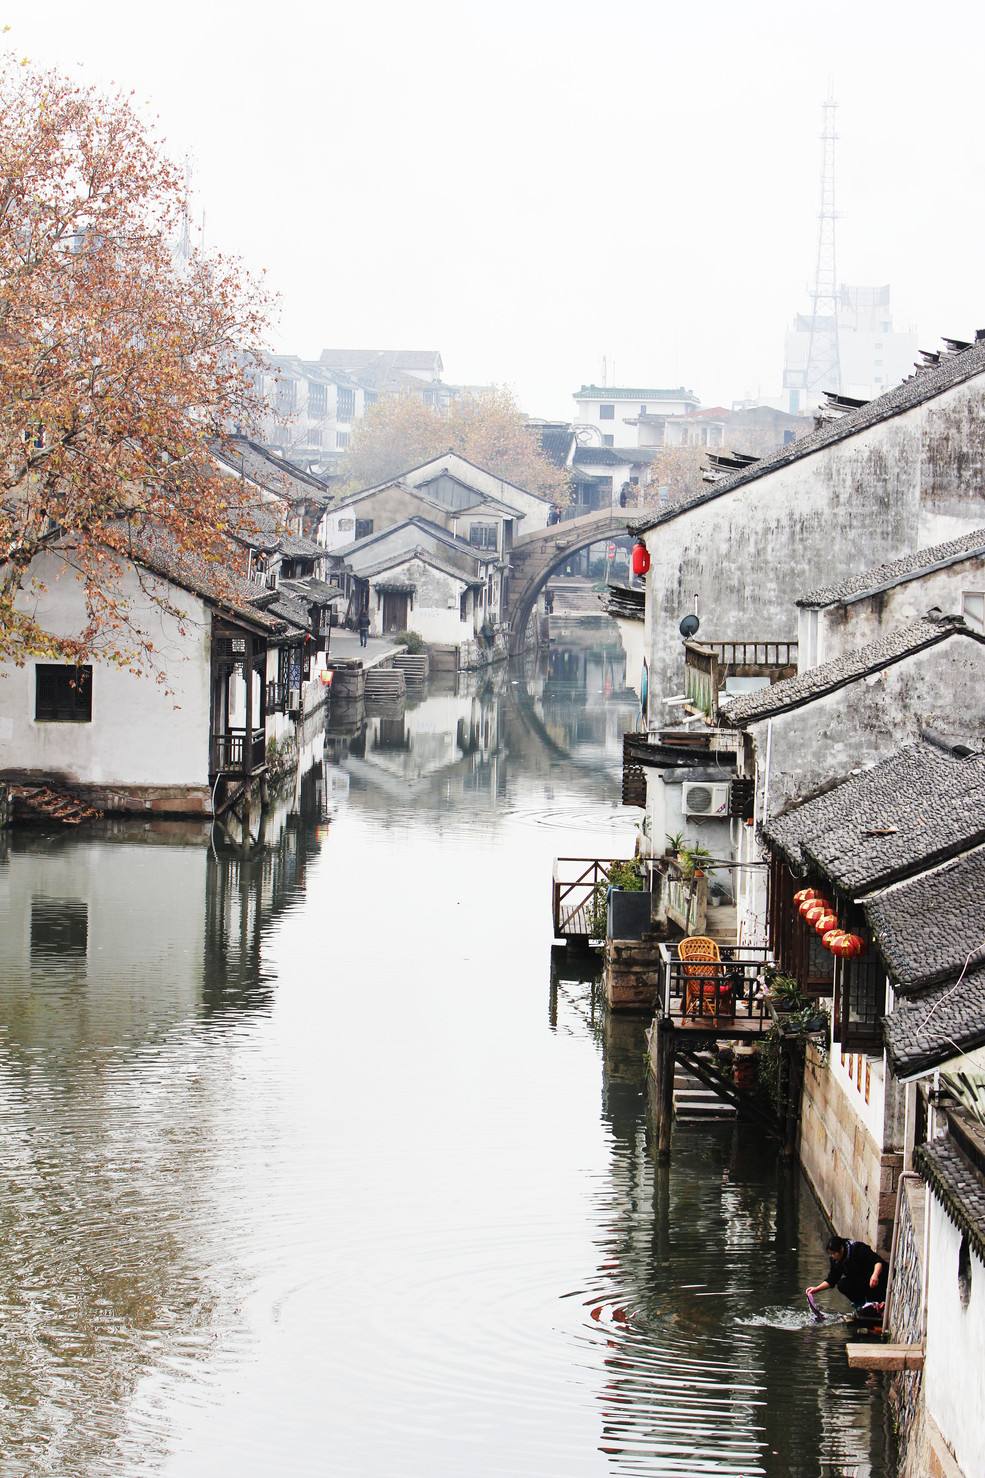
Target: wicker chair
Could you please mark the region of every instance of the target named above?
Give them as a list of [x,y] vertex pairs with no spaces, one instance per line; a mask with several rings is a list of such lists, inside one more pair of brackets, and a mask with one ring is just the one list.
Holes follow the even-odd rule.
[[678,954],[683,964],[683,972],[686,980],[683,1013],[685,1017],[709,1016],[714,1017],[734,1017],[735,1011],[733,985],[725,976],[717,943],[713,939],[703,936],[689,936],[679,941]]

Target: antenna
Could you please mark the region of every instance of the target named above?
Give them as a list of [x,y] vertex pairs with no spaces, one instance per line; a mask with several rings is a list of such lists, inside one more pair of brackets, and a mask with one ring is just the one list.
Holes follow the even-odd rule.
[[838,289],[836,269],[835,223],[838,216],[835,207],[835,159],[837,103],[829,83],[828,98],[822,103],[822,154],[816,264],[809,343],[804,375],[804,386],[806,403],[817,402],[824,390],[841,391],[841,374],[838,329]]

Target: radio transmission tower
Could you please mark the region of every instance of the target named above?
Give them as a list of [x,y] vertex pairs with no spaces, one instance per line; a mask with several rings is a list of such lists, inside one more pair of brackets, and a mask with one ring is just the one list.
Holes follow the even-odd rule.
[[841,391],[835,229],[835,160],[837,104],[830,92],[822,107],[822,157],[815,280],[812,296],[812,314],[804,383],[807,403],[817,402],[824,390]]

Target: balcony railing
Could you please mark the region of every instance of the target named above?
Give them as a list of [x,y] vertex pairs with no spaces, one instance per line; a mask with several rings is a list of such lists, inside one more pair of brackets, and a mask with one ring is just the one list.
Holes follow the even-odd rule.
[[757,984],[770,955],[766,947],[748,946],[722,947],[720,961],[705,963],[679,960],[677,944],[662,944],[660,948],[661,968],[660,998],[662,1013],[676,1024],[701,1029],[705,1024],[712,1033],[717,1026],[739,1029],[751,1035],[759,1035],[768,1030],[772,1020],[763,993]]
[[262,768],[265,762],[265,733],[262,728],[254,730],[250,736],[243,730],[230,730],[223,733],[213,734],[211,748],[211,773],[215,775],[222,774],[251,774]]
[[632,859],[597,859],[560,857],[554,863],[552,895],[552,914],[556,938],[599,938],[605,935],[605,903],[609,880],[609,869],[616,860],[624,864]]
[[771,674],[778,669],[785,669],[784,675],[792,675],[797,671],[798,655],[798,641],[710,641],[702,640],[700,645],[714,652],[721,667],[727,668],[727,675],[750,675],[755,676]]

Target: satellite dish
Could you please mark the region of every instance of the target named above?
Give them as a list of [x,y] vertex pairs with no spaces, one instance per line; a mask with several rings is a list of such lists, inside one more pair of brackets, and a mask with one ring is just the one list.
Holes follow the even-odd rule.
[[682,619],[680,623],[679,628],[681,635],[685,640],[689,640],[698,632],[700,624],[698,617],[693,614],[689,614]]

